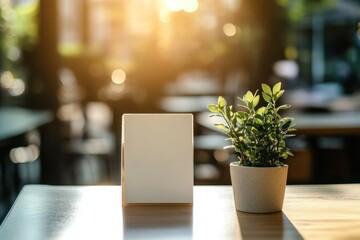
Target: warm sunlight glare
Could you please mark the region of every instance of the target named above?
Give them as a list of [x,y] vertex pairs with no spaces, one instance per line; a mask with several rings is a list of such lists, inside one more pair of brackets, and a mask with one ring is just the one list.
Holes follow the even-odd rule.
[[169,23],[170,21],[170,14],[169,10],[165,9],[161,9],[159,13],[159,18],[161,22],[165,23]]
[[183,10],[186,12],[191,13],[195,12],[198,8],[199,4],[197,0],[184,0],[183,3]]
[[64,228],[59,239],[74,239],[74,235],[78,237],[75,239],[123,239],[123,228],[121,196],[121,189],[118,189],[118,192],[112,190],[112,187],[102,186],[103,187],[93,186],[83,188],[77,197],[80,198],[78,205],[74,206],[74,215],[70,218],[71,222],[67,225],[63,225]]
[[166,0],[165,3],[166,7],[170,10],[176,12],[181,11],[183,6],[182,1],[183,0]]
[[198,0],[166,0],[165,2],[165,6],[170,10],[174,12],[177,12],[183,10],[186,12],[191,13],[195,12],[198,8],[199,5]]

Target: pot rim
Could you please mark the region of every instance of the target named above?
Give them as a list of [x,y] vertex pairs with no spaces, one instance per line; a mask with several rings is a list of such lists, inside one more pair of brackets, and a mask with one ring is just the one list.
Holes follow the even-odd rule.
[[260,167],[248,166],[244,166],[237,164],[240,162],[238,161],[234,161],[236,162],[231,162],[230,165],[231,166],[244,168],[259,169],[271,169],[284,168],[288,168],[288,165],[287,164],[281,165],[283,166],[267,167]]

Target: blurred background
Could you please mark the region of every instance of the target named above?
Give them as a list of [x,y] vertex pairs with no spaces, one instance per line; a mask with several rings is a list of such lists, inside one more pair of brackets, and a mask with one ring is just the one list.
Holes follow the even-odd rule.
[[0,178],[0,220],[5,215],[23,185],[32,183],[88,185],[99,184],[120,184],[120,154],[121,114],[126,113],[194,113],[194,184],[230,184],[228,165],[237,158],[230,150],[224,150],[226,136],[214,129],[206,107],[222,94],[230,104],[237,105],[237,96],[241,96],[248,90],[257,90],[263,82],[272,85],[280,80],[286,91],[281,100],[292,105],[291,111],[282,113],[296,118],[297,136],[286,142],[296,156],[288,159],[289,169],[288,184],[306,184],[360,182],[360,2],[355,0],[133,0],[0,0]]

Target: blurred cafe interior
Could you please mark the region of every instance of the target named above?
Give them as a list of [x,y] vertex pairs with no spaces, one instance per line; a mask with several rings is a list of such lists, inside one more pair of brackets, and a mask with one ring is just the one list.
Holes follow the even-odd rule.
[[125,113],[192,113],[194,117],[194,184],[199,185],[230,185],[229,162],[238,159],[230,150],[224,149],[226,136],[213,129],[206,105],[216,102],[220,94],[236,107],[238,100],[246,91],[259,89],[262,83],[274,84],[280,80],[286,91],[281,100],[293,106],[282,114],[295,117],[296,137],[289,138],[287,143],[295,155],[288,159],[289,169],[288,184],[360,183],[360,2],[355,0],[133,0],[0,0],[0,43],[0,220],[4,217],[23,185],[37,183],[63,185],[97,185],[120,184],[120,156],[121,116]]

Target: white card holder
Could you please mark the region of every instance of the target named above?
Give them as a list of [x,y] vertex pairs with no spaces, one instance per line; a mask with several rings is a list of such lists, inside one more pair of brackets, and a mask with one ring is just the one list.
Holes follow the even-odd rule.
[[194,179],[193,174],[193,114],[124,114],[122,117],[122,150],[121,157],[122,179],[122,201],[124,206],[135,204],[191,204],[193,200],[193,183]]

